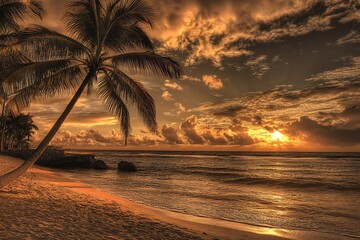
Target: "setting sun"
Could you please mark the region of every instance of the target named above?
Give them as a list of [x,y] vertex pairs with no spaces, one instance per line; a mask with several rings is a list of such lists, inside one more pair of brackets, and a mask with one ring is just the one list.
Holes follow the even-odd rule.
[[274,140],[278,140],[277,141],[282,139],[283,138],[283,134],[279,133],[281,132],[275,131],[276,132],[272,133],[272,137]]

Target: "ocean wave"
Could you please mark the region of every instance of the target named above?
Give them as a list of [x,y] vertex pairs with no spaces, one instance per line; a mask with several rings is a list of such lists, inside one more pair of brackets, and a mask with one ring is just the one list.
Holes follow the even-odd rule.
[[286,179],[263,178],[261,177],[242,177],[234,179],[228,180],[224,180],[224,182],[234,184],[258,185],[262,185],[279,187],[292,188],[306,188],[330,190],[349,191],[360,191],[360,184],[354,183],[340,184],[325,182],[315,182],[312,178],[312,182],[303,182]]
[[198,171],[195,170],[191,171],[185,171],[181,173],[189,174],[193,174],[202,175],[210,177],[216,177],[216,179],[227,178],[232,178],[241,177],[242,175],[238,173],[230,172],[210,172]]
[[187,167],[185,168],[191,170],[189,171],[199,170],[197,171],[202,171],[206,172],[207,171],[211,173],[212,172],[217,171],[228,172],[232,172],[237,171],[235,172],[242,171],[247,171],[244,169],[245,170],[238,169],[234,169],[227,167],[207,167],[193,166],[189,166],[191,167]]

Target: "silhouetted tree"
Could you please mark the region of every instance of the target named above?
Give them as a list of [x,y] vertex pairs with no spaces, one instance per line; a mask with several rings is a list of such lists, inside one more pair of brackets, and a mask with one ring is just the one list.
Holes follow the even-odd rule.
[[14,49],[8,48],[8,41],[14,37],[14,33],[20,29],[18,21],[24,20],[30,17],[33,18],[41,18],[45,12],[40,1],[34,0],[25,1],[23,0],[0,0],[0,95],[1,113],[0,117],[2,120],[0,123],[1,126],[0,131],[0,152],[4,151],[4,138],[6,123],[6,117],[4,117],[10,113],[6,106],[10,93],[11,86],[3,82],[6,71],[17,62],[23,62],[25,59],[21,52]]
[[0,177],[0,188],[19,177],[36,162],[55,135],[86,88],[90,93],[94,88],[97,94],[103,101],[111,113],[115,114],[119,119],[121,129],[125,137],[125,144],[130,132],[130,115],[126,104],[134,104],[142,120],[151,132],[157,132],[156,112],[154,101],[143,85],[128,75],[126,71],[132,73],[153,74],[173,78],[181,77],[181,69],[178,63],[169,58],[163,57],[154,52],[154,45],[144,30],[142,26],[150,26],[154,15],[152,10],[143,0],[112,0],[108,1],[92,0],[73,0],[68,3],[67,12],[64,17],[69,35],[64,35],[41,26],[34,26],[24,29],[18,36],[19,40],[17,46],[22,46],[36,62],[24,64],[6,75],[7,79],[12,80],[19,78],[25,79],[32,86],[23,89],[21,97],[11,103],[19,107],[27,106],[34,99],[40,96],[45,97],[51,97],[55,94],[77,89],[75,94],[53,127],[28,160],[17,169]]
[[5,145],[6,145],[8,149],[27,149],[31,142],[31,138],[35,132],[39,130],[35,123],[34,123],[32,115],[28,114],[23,114],[15,115],[11,114],[6,117],[6,123],[5,133],[6,141]]

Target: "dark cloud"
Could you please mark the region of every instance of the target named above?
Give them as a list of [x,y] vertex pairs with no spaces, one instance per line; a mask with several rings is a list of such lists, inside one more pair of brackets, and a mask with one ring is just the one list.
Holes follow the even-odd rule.
[[263,124],[263,120],[261,116],[254,116],[253,123],[255,125],[262,126]]
[[182,144],[184,143],[180,137],[177,130],[172,127],[167,126],[169,125],[164,125],[161,130],[161,133],[162,135],[165,139],[165,143],[170,144]]
[[341,82],[335,82],[323,83],[298,90],[296,90],[291,86],[280,86],[268,91],[245,94],[242,97],[217,103],[205,103],[199,107],[188,110],[191,112],[197,112],[206,113],[210,115],[226,117],[244,117],[253,118],[255,113],[270,120],[278,118],[281,116],[288,116],[289,121],[294,120],[305,114],[315,114],[322,110],[326,110],[326,112],[343,109],[346,104],[358,105],[360,97],[360,82],[356,81],[343,81]]
[[244,127],[241,122],[238,118],[234,118],[229,128],[232,132],[233,133],[229,133],[225,132],[224,135],[228,140],[230,144],[241,145],[251,145],[257,142],[248,134],[248,128]]
[[359,44],[360,42],[360,35],[359,31],[353,30],[346,35],[347,36],[342,37],[336,41],[336,44],[340,45],[351,44]]
[[197,117],[193,115],[185,120],[181,125],[181,128],[184,132],[185,137],[186,137],[190,144],[204,144],[205,142],[205,141],[197,131],[196,127],[197,127],[198,122],[197,121]]
[[284,131],[287,135],[300,138],[306,142],[311,143],[323,145],[346,146],[354,146],[360,144],[360,128],[351,129],[345,128],[341,126],[331,126],[323,125],[314,120],[307,117],[301,117],[300,120],[294,122],[288,125]]
[[108,139],[103,136],[97,131],[91,129],[89,130],[84,131],[75,137],[81,140],[85,140],[85,141],[89,139],[100,143],[112,143],[112,140]]
[[202,137],[211,145],[227,145],[229,144],[227,140],[224,136],[220,135],[222,134],[218,132],[215,134],[213,133],[209,130],[202,134]]
[[245,64],[245,66],[249,67],[251,69],[252,73],[252,75],[259,79],[263,77],[264,74],[270,70],[269,64],[267,61],[267,56],[265,55],[261,55],[257,57],[251,57]]
[[360,56],[356,57],[350,58],[350,62],[347,66],[339,67],[334,69],[319,73],[307,79],[309,81],[327,81],[327,82],[331,81],[335,81],[342,80],[340,81],[347,80],[360,80]]
[[246,107],[242,106],[229,106],[222,109],[221,109],[214,111],[214,115],[216,116],[229,117],[234,117],[238,115],[238,113],[244,110],[246,110]]
[[[274,1],[264,0],[232,0],[210,1],[195,0],[191,1],[164,0],[155,2],[159,15],[155,36],[162,41],[165,48],[169,49],[187,51],[188,55],[185,63],[190,66],[209,59],[216,67],[221,67],[223,59],[249,55],[254,53],[248,48],[258,43],[279,41],[285,37],[293,37],[305,35],[314,32],[319,32],[332,29],[335,25],[347,23],[353,21],[359,21],[360,17],[357,13],[357,5],[354,1],[320,0],[315,1],[307,0],[303,1],[287,0]],[[257,72],[261,75],[268,70],[268,66],[264,65]]]

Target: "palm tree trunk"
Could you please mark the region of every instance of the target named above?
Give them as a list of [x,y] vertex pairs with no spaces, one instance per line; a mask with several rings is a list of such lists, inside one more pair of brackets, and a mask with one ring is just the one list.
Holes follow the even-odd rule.
[[1,132],[0,149],[0,152],[3,152],[4,150],[4,142],[5,132],[6,118],[5,114],[6,104],[4,100],[2,108],[1,121],[2,121],[1,124],[2,127]]
[[96,71],[90,70],[88,74],[81,85],[78,90],[69,103],[62,114],[56,122],[53,127],[33,153],[24,163],[14,170],[0,177],[0,189],[12,182],[23,175],[40,157],[45,150],[48,145],[54,137],[62,125],[73,108],[78,100],[81,96],[84,90],[90,81],[95,77]]

